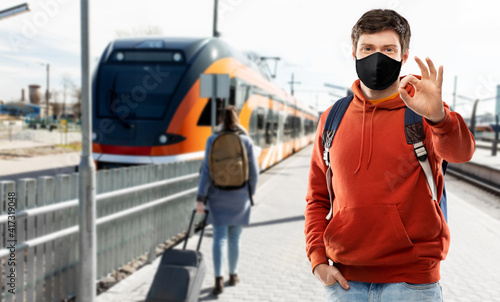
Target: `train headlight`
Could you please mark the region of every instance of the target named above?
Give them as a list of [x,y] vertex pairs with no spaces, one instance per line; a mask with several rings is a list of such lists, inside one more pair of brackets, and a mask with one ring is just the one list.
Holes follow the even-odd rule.
[[97,138],[97,134],[94,130],[92,133],[92,139],[94,142]]
[[167,136],[165,135],[160,135],[159,137],[159,141],[161,144],[165,144],[167,141]]
[[177,52],[173,54],[173,59],[175,62],[179,62],[182,61],[182,54],[178,52]]
[[122,61],[124,58],[124,54],[122,52],[118,52],[116,55],[116,59],[119,61]]
[[156,138],[155,145],[162,145],[162,146],[166,145],[170,145],[179,143],[185,140],[187,138],[181,135],[165,133],[159,133],[157,137]]

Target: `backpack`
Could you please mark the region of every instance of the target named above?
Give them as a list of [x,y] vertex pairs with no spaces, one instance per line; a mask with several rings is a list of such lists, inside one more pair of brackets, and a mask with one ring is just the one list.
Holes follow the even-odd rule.
[[223,131],[213,141],[209,154],[209,171],[212,182],[217,188],[225,190],[231,190],[238,189],[244,186],[248,180],[248,160],[246,150],[239,136],[239,132]]
[[[406,106],[405,113],[404,130],[407,143],[413,145],[415,154],[425,174],[427,182],[431,191],[433,200],[437,200],[437,187],[433,175],[431,166],[428,159],[428,154],[424,144],[425,134],[423,124],[423,117],[419,115]],[[354,96],[350,95],[339,100],[334,104],[329,113],[323,129],[322,138],[322,144],[324,149],[323,156],[325,163],[328,167],[326,174],[326,178],[330,201],[330,211],[326,219],[330,219],[332,215],[333,198],[331,181],[332,177],[332,173],[329,160],[329,152],[333,139],[342,119]],[[447,199],[445,187],[443,184],[443,192],[440,204],[441,210],[446,222],[447,220]],[[442,167],[443,175],[445,174],[448,163],[443,159]]]
[[215,187],[222,190],[234,190],[239,189],[247,185],[252,206],[254,205],[249,180],[249,164],[246,149],[239,135],[242,131],[221,131],[219,135],[214,140],[210,149],[208,162],[210,178]]

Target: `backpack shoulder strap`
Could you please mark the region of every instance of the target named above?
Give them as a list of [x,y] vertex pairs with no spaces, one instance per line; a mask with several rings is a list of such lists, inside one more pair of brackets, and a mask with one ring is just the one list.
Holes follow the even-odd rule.
[[[425,174],[427,182],[431,191],[433,200],[437,201],[437,188],[430,163],[428,159],[428,153],[424,144],[425,134],[423,123],[423,117],[419,115],[406,106],[405,113],[405,135],[407,143],[413,145],[415,154]],[[445,187],[443,185],[443,191],[440,203],[440,207],[444,217],[447,221],[447,200]],[[442,165],[443,175],[445,174],[448,163],[444,159]]]
[[329,159],[329,149],[331,146],[333,139],[342,119],[354,96],[350,95],[345,97],[338,100],[332,107],[329,113],[326,121],[324,127],[322,135],[322,143],[324,150],[323,158],[327,166],[330,166]]
[[353,94],[338,100],[331,108],[324,126],[322,136],[322,146],[324,147],[323,158],[325,163],[328,167],[325,175],[326,179],[327,187],[329,193],[330,205],[330,210],[326,218],[328,220],[332,217],[333,199],[333,190],[331,182],[332,174],[329,158],[329,150],[331,146],[333,139],[343,117],[346,111],[354,97]]

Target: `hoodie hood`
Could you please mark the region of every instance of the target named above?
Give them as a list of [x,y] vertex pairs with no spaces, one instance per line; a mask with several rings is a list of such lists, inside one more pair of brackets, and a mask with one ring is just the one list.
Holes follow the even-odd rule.
[[[362,117],[361,128],[362,126],[358,163],[357,167],[354,173],[358,173],[361,167],[364,153],[366,118],[367,112],[369,112],[370,118],[368,123],[369,131],[369,150],[367,162],[367,167],[369,167],[371,162],[373,150],[373,122],[376,110],[394,110],[404,108],[406,107],[406,105],[398,94],[393,98],[373,105],[363,94],[360,87],[360,80],[358,79],[353,84],[351,88],[355,96],[353,102],[355,106],[362,110]],[[409,95],[413,96],[415,92],[415,89],[413,85],[408,84],[405,88]],[[416,77],[420,79],[422,77],[418,76]],[[405,77],[401,77],[400,80],[404,78]]]

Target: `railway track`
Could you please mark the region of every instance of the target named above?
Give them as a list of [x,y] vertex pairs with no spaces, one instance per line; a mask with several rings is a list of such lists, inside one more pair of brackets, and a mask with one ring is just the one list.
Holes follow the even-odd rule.
[[457,164],[449,164],[448,168],[446,173],[456,177],[498,196],[500,196],[500,170],[470,162],[469,163]]

